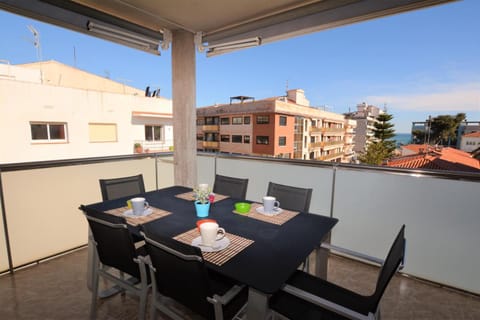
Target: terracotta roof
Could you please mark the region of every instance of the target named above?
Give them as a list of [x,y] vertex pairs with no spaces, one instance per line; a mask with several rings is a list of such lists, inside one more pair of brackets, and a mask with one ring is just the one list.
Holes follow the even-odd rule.
[[[398,157],[388,161],[387,166],[395,167],[428,169],[441,170],[457,171],[480,172],[480,161],[474,158],[468,153],[451,147],[437,148],[429,145],[429,151],[426,153],[418,153],[413,155]],[[409,145],[407,149],[414,150],[416,147],[418,150],[422,149],[426,150],[427,145]]]
[[478,132],[473,132],[466,134],[463,135],[463,137],[470,137],[468,138],[475,137],[480,138],[480,131],[476,131]]

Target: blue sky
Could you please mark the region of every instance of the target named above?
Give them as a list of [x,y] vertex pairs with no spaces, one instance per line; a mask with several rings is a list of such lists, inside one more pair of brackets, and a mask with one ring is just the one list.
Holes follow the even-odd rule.
[[[288,84],[289,89],[302,88],[313,106],[327,106],[330,111],[341,113],[356,109],[357,103],[364,102],[386,108],[394,117],[395,130],[399,133],[411,131],[411,121],[423,121],[430,115],[466,113],[469,121],[480,121],[480,0],[466,0],[457,2],[338,28],[210,58],[201,53],[197,53],[197,106],[204,106],[216,103],[229,103],[229,96],[244,95],[253,96],[257,99],[283,95]],[[32,43],[33,37],[27,26],[32,25],[39,31],[43,60],[55,60],[139,88],[160,88],[162,96],[171,98],[171,59],[170,50],[162,52],[160,57],[118,45],[99,39],[0,11],[0,60],[8,60],[12,65],[37,61],[37,52]]]

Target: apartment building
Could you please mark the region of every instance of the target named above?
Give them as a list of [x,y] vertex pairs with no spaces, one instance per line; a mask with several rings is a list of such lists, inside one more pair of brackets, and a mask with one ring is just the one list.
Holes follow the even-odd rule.
[[300,89],[288,90],[286,96],[268,98],[256,101],[253,97],[243,96],[232,97],[229,104],[223,104],[197,108],[197,150],[206,151],[254,155],[298,159],[304,159],[343,162],[350,162],[353,155],[355,121],[346,119],[343,115],[330,112],[311,106],[303,91]]
[[460,145],[460,150],[471,153],[472,152],[480,149],[480,131],[476,131],[474,132],[468,133],[461,136]]
[[134,152],[134,144],[140,144],[144,151],[167,151],[173,144],[173,121],[171,100],[149,94],[142,90],[53,61],[45,61],[19,65],[0,64],[0,133],[3,138],[1,143],[3,151],[0,155],[0,163],[26,162],[129,154]]
[[375,128],[374,125],[377,121],[376,117],[385,112],[377,107],[364,102],[357,105],[357,111],[345,114],[348,119],[356,120],[356,129],[355,134],[353,151],[356,153],[360,153],[365,152],[369,144],[375,140],[374,136],[374,132]]

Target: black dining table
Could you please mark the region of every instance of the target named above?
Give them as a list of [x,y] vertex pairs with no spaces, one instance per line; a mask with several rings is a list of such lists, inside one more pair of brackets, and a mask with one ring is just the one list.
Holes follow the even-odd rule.
[[[287,279],[322,241],[336,224],[338,219],[311,213],[300,213],[282,225],[261,221],[244,215],[233,213],[234,205],[239,200],[229,198],[211,204],[208,218],[215,219],[227,232],[255,241],[221,266],[205,261],[207,267],[248,286],[249,290],[249,297],[246,316],[250,319],[265,319],[268,315],[268,299],[270,295],[280,289]],[[196,227],[197,220],[202,219],[197,217],[193,201],[177,198],[176,195],[191,191],[190,187],[174,186],[141,194],[151,206],[172,212],[170,215],[148,222],[150,229],[163,236],[174,237]],[[126,200],[130,197],[87,205],[98,210],[105,211],[125,206]],[[132,233],[138,235],[142,226],[129,226]]]

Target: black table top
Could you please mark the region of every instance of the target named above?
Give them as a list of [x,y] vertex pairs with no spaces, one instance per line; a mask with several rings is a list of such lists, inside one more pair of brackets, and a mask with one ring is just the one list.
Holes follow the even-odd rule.
[[[221,266],[216,265],[206,262],[207,267],[267,294],[277,291],[288,278],[330,231],[338,221],[338,219],[312,214],[301,213],[280,226],[233,213],[235,199],[228,198],[211,205],[208,218],[215,219],[226,231],[255,241],[255,242]],[[148,192],[143,195],[151,206],[173,212],[172,214],[148,223],[150,228],[164,236],[172,237],[196,227],[197,218],[193,202],[177,198],[174,195],[190,191],[192,189],[179,186],[175,186],[156,191]],[[95,203],[88,206],[102,211],[125,206],[125,202],[128,198]],[[138,234],[140,227],[131,227],[132,232]]]

